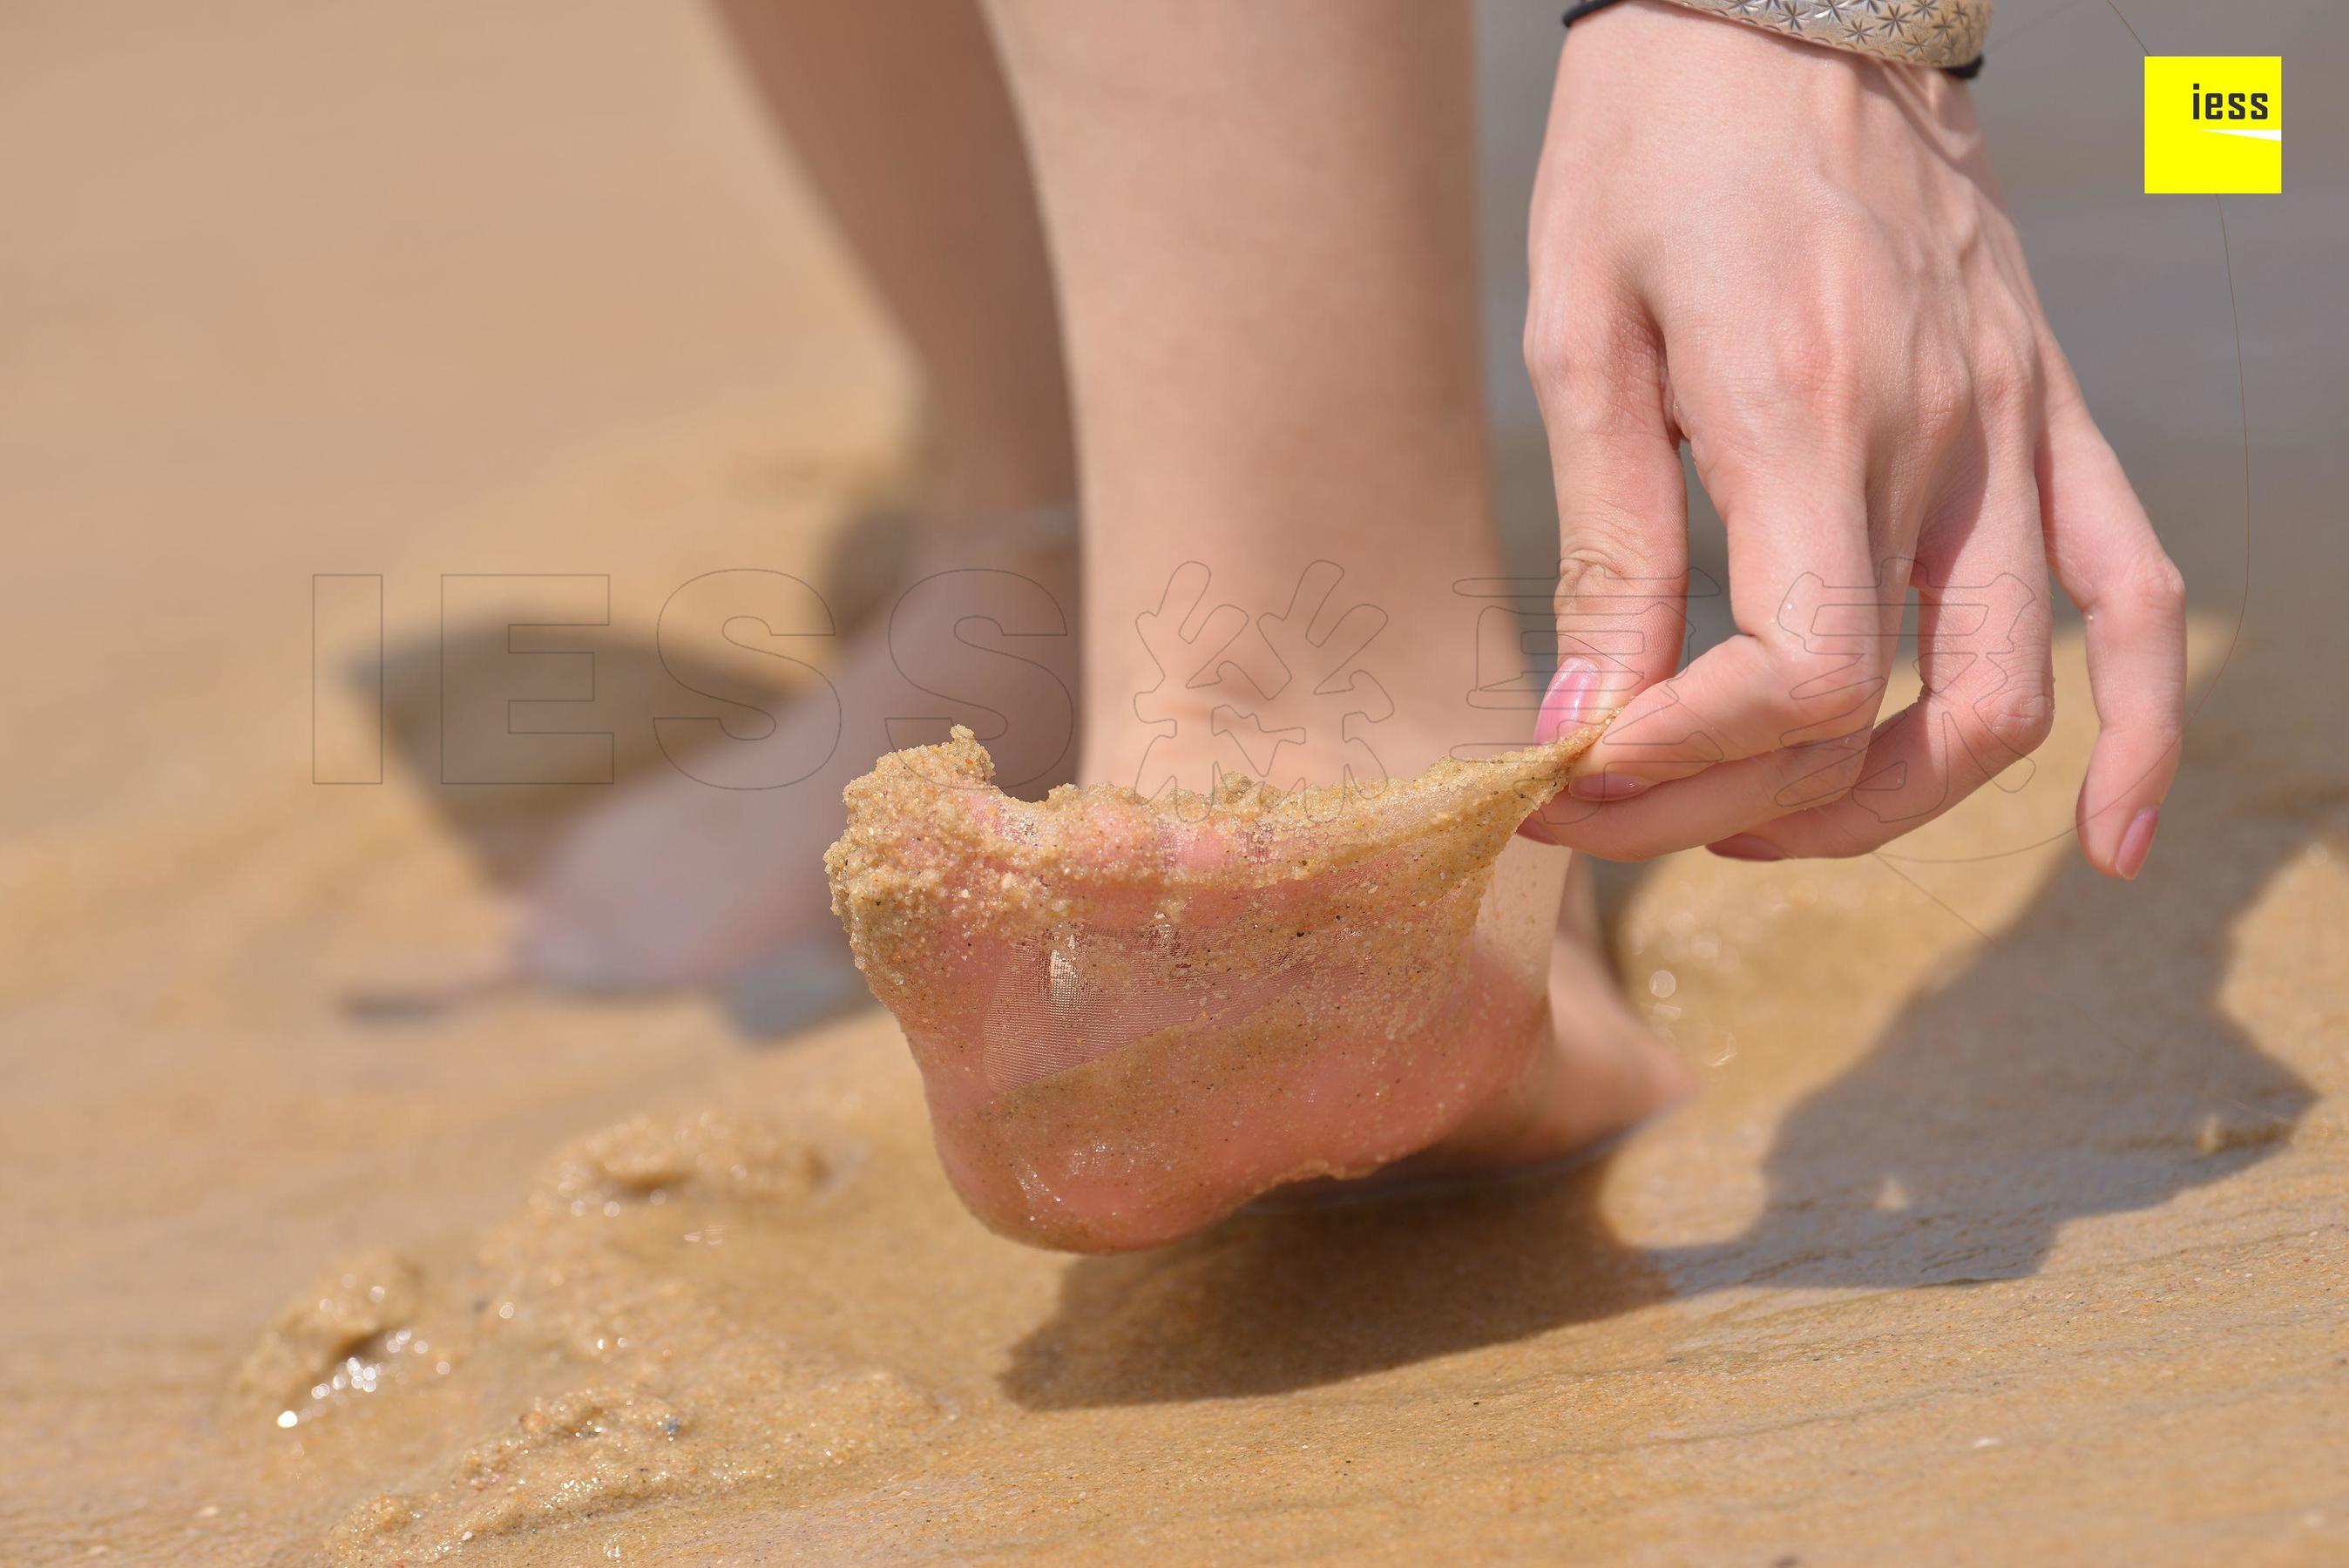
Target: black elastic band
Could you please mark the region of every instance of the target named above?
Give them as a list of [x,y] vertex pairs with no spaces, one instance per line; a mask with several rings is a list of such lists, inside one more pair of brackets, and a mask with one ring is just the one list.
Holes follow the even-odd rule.
[[[1562,26],[1569,28],[1577,22],[1614,4],[1618,0],[1579,0],[1565,12],[1561,20]],[[1945,74],[1961,80],[1971,80],[1981,75],[1984,63],[1984,56],[1977,55],[1973,59],[1961,65],[1941,68]]]
[[1562,26],[1569,28],[1578,21],[1617,2],[1614,0],[1580,0],[1567,10],[1562,18]]

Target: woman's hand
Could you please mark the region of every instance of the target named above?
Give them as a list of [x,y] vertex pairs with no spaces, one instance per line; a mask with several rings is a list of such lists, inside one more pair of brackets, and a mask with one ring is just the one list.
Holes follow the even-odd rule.
[[[1938,815],[2040,744],[2052,724],[2048,565],[2084,613],[2100,733],[2077,808],[2082,849],[2101,872],[2129,878],[2143,862],[2178,755],[2184,686],[2183,588],[2049,333],[1988,166],[1965,88],[1941,73],[1828,50],[1650,0],[1632,0],[1578,24],[1565,47],[1533,206],[1526,356],[1551,441],[1561,515],[1560,671],[1544,711],[1550,726],[1621,710],[1561,799],[1528,830],[1613,858],[1639,858],[1702,842],[1743,858],[1861,854]],[[1679,670],[1688,571],[1681,439],[1726,522],[1736,636]],[[1878,722],[1907,590],[1919,593],[1920,699]]]

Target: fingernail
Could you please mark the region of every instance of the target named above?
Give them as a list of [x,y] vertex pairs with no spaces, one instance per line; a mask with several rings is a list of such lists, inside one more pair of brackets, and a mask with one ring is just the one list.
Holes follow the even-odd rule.
[[1650,787],[1649,781],[1609,771],[1603,771],[1597,774],[1575,778],[1568,784],[1569,792],[1578,799],[1593,801],[1610,801],[1625,799],[1640,793]]
[[2141,810],[2134,816],[2124,833],[2115,857],[2115,868],[2119,877],[2134,881],[2149,853],[2158,823],[2158,807],[2149,807]]
[[1776,861],[1785,858],[1783,851],[1757,836],[1749,834],[1738,834],[1707,845],[1711,852],[1730,859],[1753,861]]
[[1600,670],[1594,661],[1575,655],[1562,661],[1545,694],[1537,726],[1537,742],[1547,744],[1573,730],[1596,721],[1601,709],[1599,703]]

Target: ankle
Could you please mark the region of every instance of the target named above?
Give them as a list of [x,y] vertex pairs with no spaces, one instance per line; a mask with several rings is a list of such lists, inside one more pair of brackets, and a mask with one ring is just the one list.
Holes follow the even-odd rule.
[[1072,506],[1077,494],[1075,456],[1063,404],[1030,417],[1017,409],[996,410],[983,417],[942,418],[927,439],[929,484],[939,511],[948,514],[1018,513],[1033,510]]

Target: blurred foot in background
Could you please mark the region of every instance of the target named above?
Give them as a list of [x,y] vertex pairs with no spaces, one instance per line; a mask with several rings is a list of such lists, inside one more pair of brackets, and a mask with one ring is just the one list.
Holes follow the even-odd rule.
[[779,716],[778,750],[827,760],[783,788],[721,788],[688,758],[623,790],[571,827],[528,892],[518,959],[528,977],[598,993],[724,985],[763,1030],[780,1030],[863,996],[828,905],[821,853],[841,827],[841,789],[888,749],[943,739],[952,723],[967,724],[996,752],[1008,789],[1035,795],[1072,776],[1078,665],[1073,440],[1055,298],[1026,151],[985,20],[968,0],[876,0],[844,7],[821,0],[719,0],[716,7],[755,86],[897,329],[922,382],[931,469],[912,549],[881,614],[851,636],[826,688],[802,696]]

